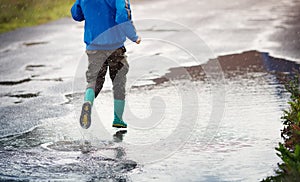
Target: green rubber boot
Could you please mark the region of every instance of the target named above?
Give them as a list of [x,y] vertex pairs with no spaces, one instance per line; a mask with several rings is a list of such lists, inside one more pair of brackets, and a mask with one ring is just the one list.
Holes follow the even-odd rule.
[[85,93],[84,102],[90,102],[91,104],[92,106],[95,98],[95,93],[93,89],[92,88],[88,88]]
[[115,98],[114,103],[114,118],[113,125],[111,126],[118,128],[127,128],[127,123],[123,121],[122,117],[124,112],[125,102],[125,100],[116,100]]
[[80,118],[80,124],[82,128],[87,129],[90,127],[91,123],[91,111],[92,107],[95,97],[95,93],[93,89],[89,88],[88,88],[85,93],[84,102],[83,107],[82,105],[82,110]]

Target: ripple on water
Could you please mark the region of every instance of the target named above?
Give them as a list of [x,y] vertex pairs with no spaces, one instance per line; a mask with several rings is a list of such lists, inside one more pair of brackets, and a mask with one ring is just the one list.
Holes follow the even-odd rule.
[[[123,148],[115,145],[114,141],[99,141],[97,145],[93,145],[87,141],[62,141],[42,143],[31,140],[29,140],[34,138],[39,141],[37,134],[42,128],[38,128],[24,134],[1,139],[0,158],[0,179],[7,180],[64,180],[85,181],[106,179],[119,180],[127,180],[127,173],[131,171],[137,167],[137,163],[134,161],[126,159],[126,154]],[[21,142],[16,143],[19,139]]]

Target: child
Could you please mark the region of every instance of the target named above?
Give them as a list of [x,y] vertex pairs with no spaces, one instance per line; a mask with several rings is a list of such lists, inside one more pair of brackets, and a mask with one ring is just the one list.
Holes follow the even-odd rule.
[[126,77],[129,67],[128,63],[126,59],[124,43],[127,37],[132,41],[138,44],[141,42],[141,38],[137,36],[135,28],[131,20],[131,12],[130,5],[128,0],[76,0],[71,9],[72,18],[76,21],[85,21],[84,34],[84,41],[86,44],[86,51],[88,58],[88,69],[86,72],[87,88],[85,92],[84,102],[80,118],[80,123],[83,128],[89,128],[91,124],[91,110],[94,100],[102,89],[107,69],[109,68],[110,77],[113,83],[114,107],[114,118],[112,126],[119,128],[126,128],[127,124],[123,121],[122,116],[124,111],[125,101],[125,91]]

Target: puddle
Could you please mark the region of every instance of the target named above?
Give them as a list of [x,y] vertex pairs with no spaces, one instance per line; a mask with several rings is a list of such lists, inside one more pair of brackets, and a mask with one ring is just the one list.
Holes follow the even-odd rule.
[[71,104],[74,100],[75,99],[79,100],[79,99],[83,97],[84,93],[83,92],[81,93],[75,93],[67,94],[65,95],[66,101],[62,103],[62,105]]
[[[83,153],[89,153],[87,152],[97,151],[97,147],[93,146],[88,142],[78,141],[58,141],[58,142],[47,144],[43,146],[45,148],[51,150],[64,151],[68,152],[69,151],[79,151]],[[102,147],[103,147],[106,145],[104,144]],[[108,143],[107,145],[109,145]],[[99,143],[100,145],[100,142]]]
[[161,29],[153,27],[152,28],[146,29],[142,29],[139,31],[144,32],[178,32],[181,30],[171,29]]
[[[84,94],[84,92],[77,92],[79,93],[75,93],[65,94],[64,96],[66,99],[67,100],[60,105],[64,105],[73,104],[74,100],[81,100],[83,98]],[[101,93],[108,93],[112,91],[106,90],[102,90]]]
[[34,180],[43,180],[66,181],[92,181],[99,180],[128,181],[128,173],[138,167],[137,162],[126,159],[126,153],[122,153],[123,148],[115,145],[114,141],[99,141],[97,145],[92,145],[91,143],[83,141],[63,141],[51,142],[46,138],[45,129],[42,127],[38,127],[19,135],[2,138],[0,138],[0,174],[0,178],[3,180],[21,181]]
[[0,85],[4,85],[7,86],[5,85],[9,86],[21,84],[27,82],[29,82],[33,79],[29,78],[27,78],[23,79],[14,81],[0,81]]
[[[255,51],[248,51],[240,54],[236,54],[218,57],[217,59],[221,67],[224,74],[225,78],[233,77],[241,74],[245,74],[249,72],[261,72],[274,74],[279,76],[277,77],[282,77],[285,75],[289,75],[294,74],[300,72],[300,65],[293,61],[277,58],[271,56],[267,53]],[[168,81],[174,79],[189,79],[190,76],[194,80],[204,80],[207,78],[203,67],[208,66],[209,68],[210,63],[217,60],[212,59],[205,64],[196,66],[183,67],[186,72],[187,70],[188,75],[184,72],[182,72],[182,68],[171,68],[168,73],[161,77],[153,79],[156,84],[160,84]]]
[[41,79],[31,79],[34,81],[50,81],[61,82],[64,80],[61,78],[43,78]]
[[14,51],[20,49],[24,47],[28,47],[47,44],[50,42],[44,41],[30,41],[28,42],[18,42],[12,43],[8,46],[1,49],[0,48],[0,53],[6,53],[12,51]]
[[23,45],[28,46],[26,47],[32,46],[44,44],[48,44],[50,42],[43,41],[39,41],[41,42],[24,42]]
[[[208,138],[202,137],[206,127],[210,120],[211,111],[212,85],[203,70],[203,66],[209,66],[211,60],[205,65],[183,67],[189,74],[189,78],[181,72],[182,68],[171,68],[167,74],[159,78],[152,79],[156,85],[151,85],[136,87],[128,92],[128,107],[124,117],[129,124],[128,132],[120,131],[109,133],[109,138],[104,138],[104,130],[109,132],[113,115],[112,92],[105,91],[95,100],[93,113],[99,114],[101,121],[93,120],[91,129],[83,132],[78,127],[78,117],[74,117],[70,110],[70,115],[47,119],[42,126],[21,134],[0,139],[0,179],[7,180],[24,180],[83,181],[225,181],[257,181],[273,173],[274,168],[279,160],[274,149],[280,140],[280,130],[282,126],[280,118],[289,96],[284,89],[284,78],[299,72],[300,66],[294,62],[273,57],[266,53],[255,51],[250,51],[242,53],[217,57],[224,72],[225,80],[226,110],[218,128],[218,132],[208,133]],[[179,121],[187,124],[190,118],[181,118],[182,111],[180,93],[190,89],[185,87],[186,82],[192,82],[197,86],[200,98],[197,106],[188,101],[186,110],[198,108],[199,116],[190,136],[186,141],[176,140],[164,140],[174,132]],[[168,156],[150,164],[142,164],[138,159],[152,155],[160,151],[168,150],[171,145],[181,147]],[[62,105],[74,106],[71,111],[78,114],[82,103],[82,93],[65,94],[66,101]],[[31,93],[20,92],[6,96],[20,98],[38,97],[40,93]],[[160,148],[145,150],[145,144],[156,144],[157,141],[165,141],[164,145]],[[39,80],[34,77],[28,81],[49,81],[54,79],[43,79]],[[176,130],[175,136],[182,136],[186,134]],[[178,92],[176,84],[181,85],[182,90]],[[203,140],[207,139],[208,146],[203,146]],[[30,66],[33,70],[41,65]],[[153,123],[154,127],[150,127],[149,121]],[[6,126],[0,119],[1,126]],[[21,80],[9,85],[18,84]],[[24,124],[20,121],[19,128]],[[144,150],[135,150],[139,147]]]
[[14,81],[0,81],[0,85],[6,86],[10,86],[22,84],[27,82],[36,81],[50,81],[61,82],[64,80],[61,78],[40,78],[39,80],[38,76],[40,75],[34,75],[30,78],[26,78]]
[[47,66],[45,65],[27,65],[25,68],[25,70],[30,71],[34,71],[36,67],[37,68],[42,68]]
[[15,101],[14,104],[20,104],[24,101],[20,100],[19,101]]
[[40,92],[36,92],[38,93],[29,93],[15,94],[8,94],[4,96],[6,96],[10,97],[23,98],[31,98],[38,97],[40,94]]

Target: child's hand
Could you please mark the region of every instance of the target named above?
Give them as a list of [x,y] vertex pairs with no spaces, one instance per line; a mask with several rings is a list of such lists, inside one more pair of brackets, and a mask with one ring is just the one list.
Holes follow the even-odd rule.
[[136,40],[137,45],[138,43],[139,45],[141,41],[141,37],[137,37],[139,38]]

